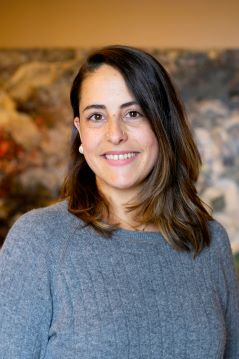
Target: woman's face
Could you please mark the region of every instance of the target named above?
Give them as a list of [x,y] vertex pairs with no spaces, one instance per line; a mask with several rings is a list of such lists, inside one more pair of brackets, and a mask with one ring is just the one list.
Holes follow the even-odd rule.
[[98,187],[105,195],[110,194],[111,190],[130,191],[134,194],[138,191],[144,180],[154,167],[158,154],[158,146],[157,139],[134,96],[130,92],[120,72],[108,65],[104,64],[86,77],[82,84],[80,99],[80,118],[75,118],[74,122],[79,132],[84,151],[85,158],[89,166],[96,176],[96,182]]

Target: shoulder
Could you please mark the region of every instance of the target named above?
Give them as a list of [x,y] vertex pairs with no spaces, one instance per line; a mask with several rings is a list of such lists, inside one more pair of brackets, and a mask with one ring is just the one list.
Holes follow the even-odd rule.
[[45,231],[52,230],[56,231],[62,229],[66,226],[70,226],[74,223],[75,224],[79,224],[80,220],[79,220],[74,216],[68,212],[67,205],[67,201],[61,201],[49,206],[32,210],[20,216],[14,224],[10,231],[11,232],[12,230],[17,231],[26,229],[36,231],[40,234]]
[[221,223],[215,220],[208,221],[208,227],[210,239],[210,244],[204,248],[197,258],[200,263],[201,263],[211,271],[215,274],[218,270],[220,268],[224,267],[224,265],[231,264],[233,261],[231,247],[229,238],[226,230]]
[[39,255],[58,257],[63,250],[65,245],[70,239],[76,229],[83,224],[78,218],[68,212],[66,201],[62,201],[55,204],[42,208],[34,209],[24,214],[14,223],[7,236],[3,246],[3,251],[9,250],[20,251],[25,251],[30,250]]
[[20,232],[28,230],[36,231],[40,234],[45,231],[51,229],[56,229],[60,225],[61,228],[64,224],[66,225],[76,219],[69,213],[67,209],[67,201],[62,201],[55,204],[42,208],[34,209],[20,216],[11,228],[9,234],[13,231],[16,232],[20,231]]
[[14,226],[18,225],[22,223],[28,223],[46,225],[52,223],[52,221],[58,223],[56,222],[60,219],[66,218],[69,213],[67,210],[67,201],[61,201],[54,204],[45,207],[29,210],[31,211],[24,213],[26,214],[21,215],[14,225]]
[[218,275],[221,273],[221,278],[227,277],[230,278],[234,278],[235,274],[235,269],[233,255],[229,238],[226,229],[220,223],[215,220],[209,222],[209,229],[211,240],[210,246],[205,249],[206,258],[209,258],[211,265],[212,271]]
[[[216,221],[212,221],[209,226],[209,228],[211,235],[211,244],[208,250],[210,256],[211,270],[214,276],[213,277],[214,281],[216,284],[222,299],[225,308],[231,305],[234,308],[233,310],[239,309],[239,304],[238,300],[239,296],[239,286],[238,279],[234,263],[233,255],[231,247],[229,238],[225,229],[221,224]],[[229,300],[232,300],[231,304],[230,304]]]
[[218,253],[225,254],[224,252],[231,252],[231,247],[229,238],[226,230],[223,226],[222,224],[215,220],[209,222],[209,230],[211,242],[211,249],[218,252]]

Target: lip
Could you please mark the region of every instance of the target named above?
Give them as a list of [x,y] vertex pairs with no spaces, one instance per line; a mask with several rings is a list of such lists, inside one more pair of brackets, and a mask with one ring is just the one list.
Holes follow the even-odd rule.
[[138,151],[130,150],[125,150],[121,151],[108,151],[103,153],[102,156],[109,155],[117,155],[129,153],[134,153],[138,154],[139,153]]
[[[133,162],[138,156],[139,152],[135,151],[107,151],[109,152],[105,152],[102,156],[105,161],[110,165],[116,167],[127,165]],[[107,159],[105,156],[108,155],[116,155],[125,154],[128,153],[135,153],[136,155],[132,157],[126,159],[116,160]]]

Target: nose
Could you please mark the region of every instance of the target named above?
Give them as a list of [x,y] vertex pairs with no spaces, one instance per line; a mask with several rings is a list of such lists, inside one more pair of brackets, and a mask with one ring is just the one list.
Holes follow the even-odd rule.
[[106,136],[107,140],[108,141],[114,144],[118,144],[127,140],[128,136],[127,137],[127,133],[123,125],[120,120],[121,119],[112,118],[112,119],[108,121],[106,132]]

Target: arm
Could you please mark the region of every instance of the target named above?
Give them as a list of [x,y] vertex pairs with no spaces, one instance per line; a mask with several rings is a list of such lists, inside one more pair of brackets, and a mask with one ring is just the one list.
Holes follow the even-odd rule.
[[50,274],[49,272],[48,251],[40,237],[41,232],[34,223],[34,216],[31,212],[19,219],[9,232],[0,254],[0,359],[22,359],[43,358],[46,348],[48,337],[48,329],[50,325],[51,315]]
[[232,253],[229,240],[226,232],[222,226],[220,229],[220,245],[222,269],[226,288],[226,308],[225,317],[227,337],[226,348],[224,356],[225,359],[230,359],[239,358],[239,285],[238,278],[236,275],[234,266]]

